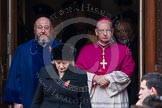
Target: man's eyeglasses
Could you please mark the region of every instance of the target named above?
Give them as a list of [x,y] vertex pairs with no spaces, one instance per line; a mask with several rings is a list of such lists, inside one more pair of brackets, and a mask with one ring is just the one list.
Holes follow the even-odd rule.
[[112,31],[112,29],[97,29],[99,33],[106,33],[104,32],[108,33],[111,33]]
[[39,30],[45,29],[43,30],[49,30],[50,28],[50,26],[43,26],[39,25],[35,27]]

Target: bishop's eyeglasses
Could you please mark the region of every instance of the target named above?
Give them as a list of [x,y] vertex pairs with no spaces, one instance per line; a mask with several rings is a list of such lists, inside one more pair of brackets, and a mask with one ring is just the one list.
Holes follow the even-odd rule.
[[111,33],[112,31],[112,29],[101,29],[97,28],[98,32],[102,34],[106,32],[107,33]]

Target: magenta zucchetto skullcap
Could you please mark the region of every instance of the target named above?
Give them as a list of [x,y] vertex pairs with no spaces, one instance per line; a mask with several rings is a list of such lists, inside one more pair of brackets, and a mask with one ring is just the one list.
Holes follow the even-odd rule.
[[111,19],[106,17],[104,17],[97,20],[98,21],[103,21],[104,20],[111,21]]

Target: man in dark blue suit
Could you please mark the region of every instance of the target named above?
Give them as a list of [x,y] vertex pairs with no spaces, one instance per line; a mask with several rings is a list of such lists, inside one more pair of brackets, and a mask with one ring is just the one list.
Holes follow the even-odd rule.
[[53,47],[59,44],[59,42],[53,40],[51,35],[51,31],[52,27],[51,22],[47,17],[40,17],[35,21],[34,28],[35,38],[21,45],[16,49],[11,65],[9,72],[7,83],[5,88],[4,93],[3,101],[8,103],[12,104],[14,108],[31,108],[31,105],[34,93],[38,83],[38,79],[36,75],[40,70],[40,68],[46,65],[50,64],[51,60],[50,51],[50,47]]

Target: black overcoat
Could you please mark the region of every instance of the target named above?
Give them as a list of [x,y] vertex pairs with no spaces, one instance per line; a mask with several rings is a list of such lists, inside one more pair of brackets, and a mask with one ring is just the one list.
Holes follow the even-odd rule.
[[39,80],[39,84],[36,91],[33,101],[32,106],[32,108],[91,108],[90,98],[89,95],[87,83],[87,76],[86,72],[79,69],[75,67],[70,65],[68,69],[65,73],[63,77],[60,79],[57,71],[55,65],[49,65],[51,66],[47,66],[41,69],[40,73],[38,75]]

